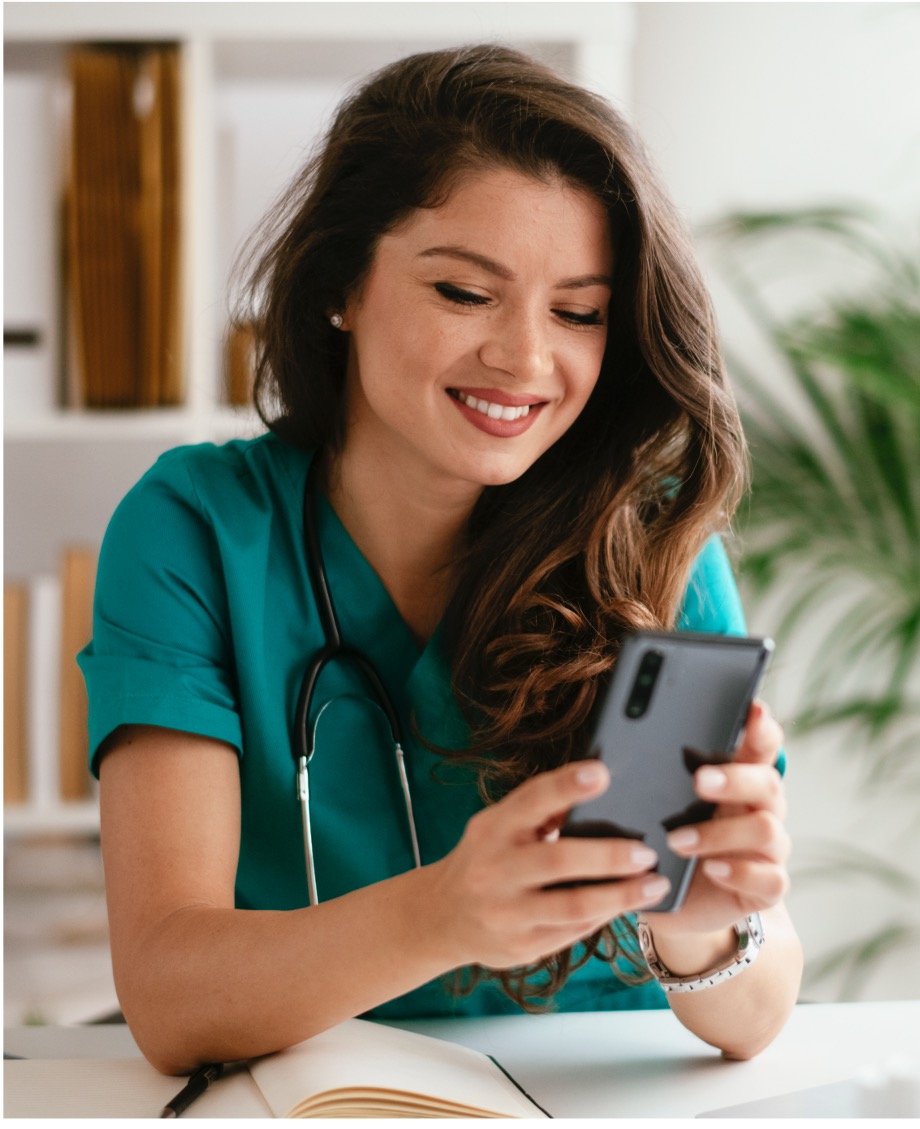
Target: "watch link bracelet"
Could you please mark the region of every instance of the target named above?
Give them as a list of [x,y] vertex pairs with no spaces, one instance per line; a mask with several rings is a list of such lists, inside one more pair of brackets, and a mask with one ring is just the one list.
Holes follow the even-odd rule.
[[736,951],[730,958],[708,971],[690,976],[675,976],[661,961],[655,948],[651,930],[647,922],[640,918],[637,921],[638,938],[643,956],[653,976],[667,993],[678,993],[704,990],[728,980],[742,972],[756,960],[765,939],[763,923],[760,914],[755,912],[732,924],[738,940]]

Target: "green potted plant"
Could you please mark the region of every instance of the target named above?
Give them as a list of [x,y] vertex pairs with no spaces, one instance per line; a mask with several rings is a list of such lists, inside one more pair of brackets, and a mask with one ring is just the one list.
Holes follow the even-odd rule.
[[[757,600],[769,601],[778,643],[796,655],[806,671],[788,728],[790,735],[823,732],[834,737],[840,751],[858,756],[865,789],[920,789],[920,253],[890,246],[871,217],[847,209],[815,209],[797,212],[732,214],[708,230],[722,272],[769,352],[769,379],[729,348],[729,366],[737,385],[752,455],[752,491],[739,519],[742,581]],[[795,873],[796,881],[866,881],[898,894],[898,913],[811,962],[807,982],[813,985],[833,975],[842,980],[840,996],[853,997],[879,962],[905,946],[920,944],[920,882],[908,868],[842,841],[811,840]],[[804,247],[811,263],[850,257],[850,268],[839,277],[859,279],[857,286],[824,288],[792,314],[778,312],[768,296],[772,283],[750,266],[768,248],[798,257],[800,274]]]

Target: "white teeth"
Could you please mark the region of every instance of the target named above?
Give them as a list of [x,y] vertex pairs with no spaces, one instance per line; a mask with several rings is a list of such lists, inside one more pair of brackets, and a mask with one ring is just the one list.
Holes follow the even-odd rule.
[[459,399],[468,406],[486,415],[490,418],[512,421],[526,416],[530,410],[530,404],[517,407],[507,406],[493,403],[462,393],[457,393]]

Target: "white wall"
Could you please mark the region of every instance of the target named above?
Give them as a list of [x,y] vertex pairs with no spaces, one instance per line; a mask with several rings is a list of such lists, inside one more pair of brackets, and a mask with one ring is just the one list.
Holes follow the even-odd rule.
[[[892,3],[638,3],[632,114],[682,213],[696,230],[729,209],[771,209],[817,204],[859,203],[877,208],[893,232],[917,244],[920,191],[920,5]],[[792,871],[810,856],[812,838],[827,837],[903,861],[920,874],[920,836],[916,835],[920,792],[871,791],[860,771],[860,750],[838,746],[826,738],[799,739],[788,733],[792,767],[788,779],[791,830],[798,845]],[[902,916],[920,919],[919,911],[863,881],[815,887],[803,882],[794,887],[789,902],[810,958],[845,939],[867,934],[878,923]],[[920,953],[903,954],[868,981],[863,995],[874,999],[920,995]],[[757,363],[767,363],[718,278],[704,241],[700,239],[701,256],[711,280],[723,334]],[[801,673],[794,655],[782,655],[769,695],[779,716],[792,707]],[[828,281],[828,269],[811,262],[787,283],[779,303],[801,300],[807,287]],[[769,633],[774,623],[767,608],[754,615],[752,628]],[[811,992],[812,998],[833,998],[834,984]],[[846,275],[832,281],[846,286]]]

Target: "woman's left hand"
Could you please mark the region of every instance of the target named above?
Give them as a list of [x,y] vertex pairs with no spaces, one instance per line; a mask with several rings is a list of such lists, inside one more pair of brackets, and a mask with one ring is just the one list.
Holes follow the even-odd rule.
[[695,773],[695,790],[702,799],[719,804],[712,820],[678,829],[668,836],[669,847],[682,857],[700,860],[682,909],[674,913],[644,913],[656,938],[721,931],[749,913],[768,909],[781,901],[790,885],[786,865],[792,844],[785,828],[786,804],[783,781],[774,766],[783,740],[783,731],[762,702],[755,702],[750,710],[744,735],[732,762],[717,766],[704,766]]

